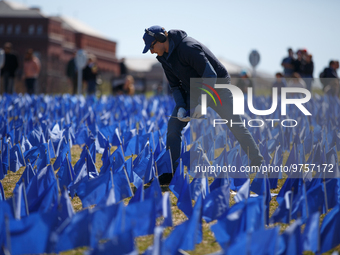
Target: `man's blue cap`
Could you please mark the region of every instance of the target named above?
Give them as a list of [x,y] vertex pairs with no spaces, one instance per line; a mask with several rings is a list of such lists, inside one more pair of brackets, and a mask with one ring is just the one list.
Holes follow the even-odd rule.
[[[142,53],[145,54],[150,48],[153,41],[155,41],[155,38],[151,35],[145,32],[143,38],[145,45],[144,49]],[[157,34],[155,33],[163,32],[164,34],[164,31],[161,26],[160,26],[154,25],[156,26],[152,26],[147,29],[149,31],[152,33]]]

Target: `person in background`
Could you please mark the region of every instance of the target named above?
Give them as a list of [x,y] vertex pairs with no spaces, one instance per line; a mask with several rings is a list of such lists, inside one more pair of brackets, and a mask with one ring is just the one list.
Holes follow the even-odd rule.
[[123,92],[127,95],[133,96],[135,94],[134,79],[131,75],[127,75],[125,79],[125,82],[123,86]]
[[24,74],[23,78],[25,82],[26,90],[27,93],[31,95],[35,93],[36,86],[37,80],[38,77],[40,72],[41,66],[39,59],[33,54],[33,49],[28,49],[25,55],[24,64]]
[[69,80],[72,85],[72,92],[74,96],[77,92],[78,77],[78,73],[75,61],[76,51],[74,51],[72,59],[69,60],[67,64],[66,70],[66,74],[69,79]]
[[293,72],[292,80],[291,78],[287,84],[287,87],[304,88],[306,88],[306,84],[299,74],[295,72],[294,74]]
[[301,76],[301,67],[303,64],[303,54],[302,50],[298,50],[296,54],[297,54],[297,58],[294,61],[294,69],[293,69],[294,71],[291,77],[294,78],[294,73],[300,74],[298,75]]
[[237,82],[236,86],[238,87],[242,90],[243,94],[247,94],[247,88],[249,87],[253,87],[253,84],[246,71],[244,70],[240,72],[240,77]]
[[12,94],[14,91],[14,85],[15,73],[18,67],[18,59],[15,53],[12,52],[12,44],[8,42],[4,44],[5,58],[3,69],[2,67],[1,72],[1,76],[3,77],[4,91],[5,93]]
[[328,67],[324,69],[322,77],[321,78],[321,73],[320,75],[321,81],[324,87],[324,92],[330,95],[334,95],[339,96],[340,89],[339,78],[338,73],[337,75],[337,70],[339,67],[339,62],[335,60],[331,60]]
[[96,62],[96,57],[93,55],[89,55],[87,64],[83,71],[83,80],[85,80],[87,84],[87,94],[90,95],[95,94],[97,82],[98,68]]
[[123,76],[125,77],[128,73],[127,66],[126,68],[125,62],[125,58],[122,58],[120,62],[120,74],[121,78]]
[[288,50],[288,57],[284,58],[281,63],[281,65],[284,69],[284,76],[287,77],[291,77],[294,71],[294,60],[295,62],[293,50],[290,47]]
[[275,74],[276,79],[274,83],[272,85],[273,89],[275,86],[278,90],[278,95],[281,95],[281,89],[282,87],[286,87],[287,86],[286,81],[282,73],[279,72]]
[[312,59],[312,55],[311,54],[308,54],[304,55],[304,61],[302,66],[301,67],[301,76],[304,81],[305,81],[307,89],[308,89],[310,92],[312,88],[313,74],[314,68],[314,64]]

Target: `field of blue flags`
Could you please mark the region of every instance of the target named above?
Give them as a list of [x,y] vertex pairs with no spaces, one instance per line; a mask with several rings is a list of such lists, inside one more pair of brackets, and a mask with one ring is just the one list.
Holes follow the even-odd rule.
[[[104,96],[100,98],[66,95],[54,96],[2,95],[0,102],[0,254],[24,254],[57,253],[87,246],[86,254],[139,254],[135,238],[153,234],[153,243],[142,254],[183,254],[187,251],[194,251],[204,240],[204,222],[208,224],[214,238],[221,248],[216,254],[302,254],[305,250],[319,254],[331,250],[340,244],[340,178],[339,173],[340,129],[340,100],[335,97],[315,95],[305,106],[313,115],[305,116],[295,105],[289,105],[285,116],[278,110],[269,116],[254,116],[247,108],[244,117],[246,126],[252,134],[264,158],[263,165],[286,166],[287,172],[258,173],[252,177],[248,173],[194,174],[195,166],[234,166],[238,169],[249,164],[248,157],[226,125],[212,125],[212,120],[220,118],[209,108],[206,120],[196,120],[188,124],[182,132],[181,155],[175,165],[171,160],[171,150],[166,147],[167,122],[175,105],[172,97],[162,96],[146,97],[142,95],[132,97],[122,96]],[[263,96],[254,98],[254,108],[259,109],[270,109],[271,99]],[[173,178],[168,188],[161,187],[157,177],[165,173],[173,173]],[[173,221],[174,208],[181,210],[186,218],[178,224]],[[83,209],[75,212],[72,201],[76,196],[80,199]],[[294,119],[298,124],[293,128],[280,124],[284,119]],[[259,128],[247,124],[252,119],[265,123]],[[81,153],[74,155],[73,146],[79,146]],[[17,183],[11,188],[10,180],[17,176]],[[284,230],[280,229],[281,223],[289,225]],[[264,119],[278,120],[275,125]],[[278,188],[278,195],[272,192]]]

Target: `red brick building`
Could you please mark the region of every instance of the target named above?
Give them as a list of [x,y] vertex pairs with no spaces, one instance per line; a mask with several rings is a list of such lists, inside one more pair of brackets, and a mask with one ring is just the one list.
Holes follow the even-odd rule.
[[15,85],[15,92],[26,92],[20,77],[22,72],[24,53],[31,47],[41,62],[42,67],[38,82],[38,93],[58,93],[71,92],[71,87],[65,73],[67,62],[71,59],[73,54],[76,50],[81,49],[96,56],[99,69],[103,80],[108,81],[114,75],[118,75],[120,71],[119,67],[119,63],[116,57],[116,43],[76,20],[70,18],[60,17],[51,17],[43,15],[38,8],[29,8],[17,3],[5,1],[0,1],[0,49],[7,42],[11,42],[14,50],[18,56],[20,65]]

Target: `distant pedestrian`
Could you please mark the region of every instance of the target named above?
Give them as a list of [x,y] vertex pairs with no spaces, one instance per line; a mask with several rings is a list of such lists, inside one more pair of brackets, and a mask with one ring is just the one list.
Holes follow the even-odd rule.
[[135,92],[134,80],[133,76],[129,75],[127,75],[125,79],[125,82],[123,88],[124,93],[127,95],[133,96]]
[[253,87],[253,84],[246,71],[241,71],[240,76],[240,77],[237,82],[236,85],[238,87],[242,90],[243,94],[247,94],[248,90],[248,87]]
[[72,85],[72,92],[74,96],[77,92],[78,78],[78,72],[75,60],[76,52],[74,52],[72,59],[69,60],[67,64],[66,73],[67,77],[68,77],[70,82]]
[[290,47],[288,50],[288,57],[284,58],[281,63],[281,64],[284,69],[284,76],[287,77],[291,77],[294,71],[294,60],[295,62],[293,50]]
[[[296,54],[297,55],[296,59],[295,59],[293,64],[294,68],[294,73],[298,73],[300,77],[301,75],[301,67],[303,64],[303,54],[302,50],[298,50]],[[294,75],[295,74],[292,74],[292,78]]]
[[124,77],[128,74],[128,70],[125,63],[125,58],[122,58],[120,62],[120,74],[121,78],[123,75]]
[[93,55],[89,55],[88,60],[88,62],[86,66],[83,70],[83,79],[86,81],[87,85],[87,93],[90,95],[95,94],[96,90],[97,80],[98,71],[98,67],[96,63],[96,57]]
[[276,79],[274,83],[272,85],[273,88],[276,87],[278,92],[278,95],[281,95],[281,91],[282,87],[287,87],[286,81],[282,73],[279,72],[275,74]]
[[298,73],[294,72],[296,73],[293,73],[292,80],[291,78],[287,84],[287,87],[304,88],[306,88],[306,84]]
[[327,66],[320,75],[320,80],[323,86],[323,88],[324,92],[328,94],[333,95],[339,96],[340,87],[339,82],[339,77],[337,73],[337,69],[339,68],[339,62],[334,60],[330,60],[328,68]]
[[308,90],[311,91],[312,84],[313,78],[314,65],[311,54],[307,54],[304,59],[303,65],[301,67],[301,76],[305,82]]
[[26,92],[31,95],[35,93],[36,85],[38,76],[39,76],[41,65],[39,60],[35,55],[34,57],[33,51],[32,49],[28,49],[25,55],[24,64],[24,74],[23,79],[25,80]]
[[5,93],[12,94],[14,91],[14,85],[15,73],[18,67],[18,59],[15,53],[12,52],[12,44],[8,42],[4,45],[5,56],[5,60],[3,68],[1,70],[1,76],[3,77],[4,91]]

